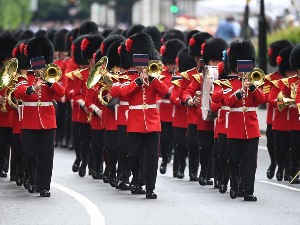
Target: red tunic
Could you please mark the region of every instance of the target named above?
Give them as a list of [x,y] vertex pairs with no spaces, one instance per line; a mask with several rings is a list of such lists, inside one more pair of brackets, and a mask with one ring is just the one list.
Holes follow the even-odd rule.
[[272,85],[271,86],[270,93],[268,98],[268,102],[270,106],[272,106],[275,110],[274,114],[274,118],[272,128],[273,130],[284,131],[289,131],[289,119],[288,117],[289,109],[290,108],[286,107],[281,111],[278,110],[277,103],[277,97],[280,91],[279,86],[279,82],[280,84],[281,80],[276,80],[271,82]]
[[[239,111],[237,112],[232,110],[243,108],[243,101],[241,98],[239,101],[234,93],[242,87],[242,82],[239,78],[234,78],[229,80],[232,86],[232,90],[228,91],[228,92],[225,96],[224,100],[225,104],[230,107],[230,111],[228,121],[228,129],[227,136],[228,138],[245,139],[249,139],[253,138],[260,137],[260,133],[259,124],[256,111],[248,110],[250,111]],[[248,91],[248,97],[245,98],[245,107],[256,107],[263,103],[264,103],[265,98],[262,92],[261,88],[255,88],[254,92]]]
[[[265,78],[263,88],[263,92],[265,96],[265,101],[268,102],[269,100],[270,91],[272,86],[273,86],[272,81],[278,80],[282,78],[282,75],[277,71],[265,76]],[[277,107],[277,106],[275,107],[269,104],[267,106],[267,114],[266,123],[269,124],[273,124],[273,119],[275,110]]]
[[183,101],[179,99],[180,83],[183,81],[181,80],[171,82],[174,84],[174,88],[170,97],[170,100],[173,105],[173,108],[175,108],[174,112],[173,123],[173,127],[186,128],[188,127],[187,120],[187,106],[183,105],[182,104]]
[[120,90],[121,96],[128,99],[129,104],[129,108],[127,126],[127,132],[136,132],[143,133],[156,132],[160,132],[161,130],[160,116],[157,108],[156,107],[156,98],[158,94],[162,97],[166,96],[168,92],[168,87],[162,82],[155,78],[152,81],[149,86],[143,84],[139,86],[135,83],[141,80],[138,78],[138,74],[135,74],[130,77],[134,80],[130,83],[124,83]]
[[[184,92],[192,81],[195,80],[193,76],[198,74],[197,69],[198,68],[194,68],[185,72],[180,73],[183,78],[182,82],[181,82],[179,94],[180,99],[186,100],[186,97],[184,96]],[[194,107],[189,107],[187,108],[188,114],[188,124],[196,124],[198,123],[197,112],[197,107],[193,106]]]
[[[163,122],[173,122],[173,118],[172,116],[173,110],[173,106],[170,101],[171,100],[162,98],[160,101],[159,111],[160,113],[160,120]],[[169,89],[172,85],[171,81],[172,79],[172,73],[167,70],[165,70],[160,74],[165,77],[164,78],[162,81],[166,85]]]
[[[0,127],[12,127],[12,119],[13,115],[12,111],[8,110],[6,111],[8,112],[2,112],[0,109]],[[6,92],[6,88],[0,91],[0,96],[3,96],[7,94]],[[0,108],[2,108],[2,105],[0,105]]]
[[20,78],[18,83],[14,92],[15,97],[23,101],[22,112],[22,122],[21,129],[51,129],[56,128],[56,119],[55,110],[53,105],[43,106],[26,106],[26,103],[31,104],[35,104],[39,101],[43,103],[51,103],[54,99],[54,95],[61,97],[64,95],[64,88],[56,82],[50,87],[45,84],[42,85],[40,91],[40,98],[37,92],[29,95],[25,93],[28,87],[34,85],[36,78],[32,73],[27,73],[28,80],[24,79],[25,78]]
[[[62,72],[62,75],[59,80],[58,83],[65,88],[67,87],[68,81],[68,77],[65,76],[65,71],[67,64],[67,60],[64,60],[61,59],[54,61],[54,64],[58,65],[60,68]],[[61,98],[57,96],[55,96],[55,100],[59,102],[61,101]]]

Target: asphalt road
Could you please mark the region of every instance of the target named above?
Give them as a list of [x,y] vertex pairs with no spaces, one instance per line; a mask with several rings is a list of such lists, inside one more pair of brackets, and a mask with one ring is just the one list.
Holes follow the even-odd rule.
[[100,224],[119,225],[129,224],[136,225],[147,224],[151,225],[182,224],[281,224],[299,224],[300,218],[300,185],[295,184],[289,187],[286,182],[278,182],[274,179],[267,180],[265,173],[269,163],[268,154],[266,150],[266,138],[261,137],[255,188],[255,194],[258,198],[258,202],[244,202],[241,197],[234,200],[229,197],[229,192],[221,194],[210,186],[201,187],[197,182],[192,182],[186,177],[182,180],[172,178],[172,164],[168,164],[168,169],[165,175],[158,174],[156,189],[158,200],[145,199],[145,195],[133,195],[128,191],[122,191],[114,189],[100,180],[93,180],[90,175],[82,178],[70,170],[76,153],[63,149],[55,149],[55,155],[51,194],[51,198],[42,198],[36,193],[30,194],[22,187],[18,187],[7,178],[0,178],[0,225],[32,224],[47,225],[78,225]]

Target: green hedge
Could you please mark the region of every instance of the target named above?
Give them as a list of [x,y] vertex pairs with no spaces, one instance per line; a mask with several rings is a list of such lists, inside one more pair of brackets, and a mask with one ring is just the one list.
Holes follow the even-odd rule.
[[267,46],[268,46],[273,42],[282,39],[287,39],[291,41],[292,43],[296,44],[300,42],[300,27],[289,27],[291,28],[287,28],[279,30],[270,34],[268,34],[267,39]]

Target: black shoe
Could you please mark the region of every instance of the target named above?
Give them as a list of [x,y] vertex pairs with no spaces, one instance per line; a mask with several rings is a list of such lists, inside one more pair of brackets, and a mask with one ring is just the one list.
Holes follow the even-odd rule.
[[276,175],[276,179],[279,181],[282,181],[283,179],[283,172],[277,171]]
[[109,181],[108,175],[103,174],[102,178],[104,183],[108,183]]
[[219,192],[223,194],[226,193],[227,189],[227,184],[222,184],[222,182],[219,186]]
[[149,199],[157,199],[157,195],[152,191],[146,191],[146,198]]
[[214,183],[214,188],[217,189],[218,189],[220,185],[220,181],[219,180],[215,180]]
[[212,180],[209,178],[207,179],[206,180],[206,185],[213,185],[214,184]]
[[7,177],[7,173],[2,170],[0,172],[0,177]]
[[237,191],[231,188],[230,191],[230,196],[233,200],[234,199],[237,197],[238,193]]
[[17,186],[22,186],[23,182],[23,179],[19,177],[18,178],[17,176],[16,181]]
[[40,196],[43,197],[50,197],[51,194],[49,190],[41,190],[40,192]]
[[244,190],[238,190],[237,197],[244,197],[245,195]]
[[201,175],[200,174],[199,179],[198,181],[201,186],[205,186],[207,183],[207,179]]
[[244,201],[257,201],[257,197],[252,194],[245,194],[244,199]]
[[102,173],[98,170],[99,171],[93,170],[92,177],[94,179],[102,179]]
[[267,177],[268,179],[272,179],[274,177],[275,173],[275,171],[276,165],[271,164],[268,169],[267,172]]
[[198,179],[197,174],[193,173],[191,173],[190,176],[190,181],[195,182],[193,181],[198,181]]
[[147,192],[141,187],[143,186],[137,185],[135,185],[131,184],[130,187],[131,193],[134,194],[144,194]]
[[26,190],[28,187],[28,182],[29,182],[27,178],[24,178],[23,181],[23,185]]
[[286,175],[285,173],[283,180],[285,181],[289,181],[290,174],[289,176],[288,172]]
[[129,182],[122,182],[120,185],[120,189],[123,190],[130,190],[130,186]]
[[16,181],[16,176],[12,175],[10,177],[10,181]]
[[79,168],[80,160],[78,160],[76,159],[72,166],[72,170],[74,173],[78,172]]
[[35,189],[35,185],[33,185],[29,183],[28,184],[27,189],[29,193],[34,193]]
[[160,172],[161,174],[165,174],[167,170],[167,163],[163,162],[162,162],[160,166]]
[[88,174],[89,175],[91,176],[93,173],[93,169],[92,168],[90,169],[89,167]]
[[178,176],[178,172],[179,174],[178,170],[174,171],[173,172],[173,177],[177,178]]
[[185,175],[184,176],[184,172],[178,171],[177,179],[178,178],[179,179],[183,179]]
[[114,178],[110,178],[109,181],[109,185],[110,183],[111,187],[115,187],[116,185],[116,179]]
[[86,174],[86,166],[80,166],[78,172],[78,173],[80,177],[84,177]]
[[70,143],[67,148],[70,150],[73,150],[74,149],[74,145],[71,143]]

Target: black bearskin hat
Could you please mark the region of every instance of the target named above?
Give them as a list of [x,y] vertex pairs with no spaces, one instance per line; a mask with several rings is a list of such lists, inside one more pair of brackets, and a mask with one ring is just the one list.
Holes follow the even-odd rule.
[[17,44],[18,40],[14,37],[12,33],[8,32],[2,32],[0,35],[0,64],[7,59],[12,57],[12,51],[16,44]]
[[125,41],[121,43],[120,44],[120,45],[118,49],[118,52],[119,54],[121,67],[127,70],[128,69],[131,67],[133,67],[133,63],[132,58],[126,50]]
[[122,41],[123,40],[118,40],[111,44],[107,52],[108,62],[107,66],[108,70],[111,70],[114,66],[118,66],[121,67],[120,57],[118,53],[118,49]]
[[126,33],[126,36],[127,38],[133,35],[142,31],[142,30],[146,27],[140,24],[137,25],[133,25],[130,27],[128,29]]
[[30,30],[24,30],[20,35],[19,40],[26,40],[31,38],[34,37],[34,32]]
[[283,49],[279,52],[279,54],[276,59],[277,64],[279,69],[279,71],[285,78],[285,72],[292,70],[290,64],[290,56],[293,48],[292,47],[288,47]]
[[20,40],[20,35],[21,35],[23,31],[21,28],[20,30],[16,30],[14,33],[14,37],[18,40]]
[[103,40],[102,44],[101,42],[100,50],[103,56],[105,56],[107,53],[108,49],[113,42],[114,44],[114,42],[119,40],[124,41],[125,41],[125,37],[124,37],[121,35],[111,35],[113,36],[109,36]]
[[45,62],[46,64],[53,63],[54,48],[53,45],[49,39],[45,37],[34,37],[28,41],[27,50],[27,61],[30,66],[30,59],[42,56],[44,56]]
[[50,30],[47,32],[45,36],[53,43],[54,35],[57,31],[58,30],[53,29],[51,30]]
[[202,56],[201,53],[201,45],[208,39],[214,36],[206,32],[199,32],[195,34],[190,39],[188,48],[189,54],[191,57]]
[[62,29],[58,31],[54,34],[53,44],[54,46],[54,50],[57,51],[62,52],[67,51],[66,47],[65,46],[65,36],[68,31],[69,30],[63,29]]
[[72,29],[72,30],[67,32],[65,36],[65,45],[66,51],[71,51],[71,47],[72,43],[78,36],[78,28],[74,28],[76,29]]
[[159,51],[160,51],[161,43],[161,34],[157,27],[153,26],[150,26],[146,27],[141,31],[151,36],[152,39],[156,50]]
[[230,48],[228,54],[228,63],[230,71],[237,72],[237,60],[252,60],[253,64],[253,67],[255,64],[255,59],[256,55],[255,54],[255,50],[253,45],[251,41],[247,40],[242,41],[236,40],[231,43]]
[[268,55],[269,63],[272,67],[276,67],[277,65],[276,59],[279,54],[279,52],[283,49],[287,47],[293,47],[293,43],[288,40],[284,39],[283,40],[279,40],[274,42],[270,44],[268,51]]
[[165,43],[165,44],[161,46],[160,51],[161,59],[163,64],[165,65],[172,64],[176,64],[176,62],[175,62],[178,52],[185,47],[185,43],[177,39],[172,39],[166,42]]
[[184,48],[179,51],[177,55],[176,62],[179,68],[179,72],[184,72],[191,69],[195,68],[197,65],[196,61],[190,56],[189,56],[188,52],[188,48]]
[[290,65],[292,69],[299,70],[300,68],[300,43],[294,46],[290,56],[289,63],[290,61]]
[[38,30],[34,35],[34,37],[41,37],[46,35],[47,31],[42,29]]
[[201,49],[203,57],[203,61],[205,65],[208,65],[209,60],[216,60],[221,61],[223,57],[222,51],[223,52],[227,47],[227,42],[221,38],[215,38],[213,37],[208,39],[202,44]]
[[197,30],[190,30],[192,31],[187,31],[185,32],[186,38],[186,44],[188,47],[189,43],[189,42],[193,35],[201,31]]
[[78,35],[79,36],[91,33],[98,33],[98,26],[95,22],[91,21],[86,21],[84,22],[79,26]]
[[88,65],[89,63],[82,58],[81,47],[81,43],[84,38],[88,36],[86,35],[82,35],[78,37],[73,41],[71,46],[72,56],[74,60],[77,65]]
[[81,45],[81,51],[82,57],[84,61],[87,61],[92,58],[94,53],[98,50],[104,38],[99,34],[89,34],[82,40]]
[[125,45],[126,49],[126,50],[129,54],[129,56],[128,57],[131,62],[133,62],[133,54],[148,54],[149,58],[149,60],[151,60],[155,59],[155,50],[153,42],[151,38],[148,34],[144,33],[137,33],[126,39]]
[[17,43],[12,52],[12,56],[18,60],[18,69],[28,69],[28,63],[27,58],[25,54],[25,50],[27,47],[28,40],[22,40]]
[[161,43],[163,44],[169,40],[174,39],[178,39],[185,43],[186,42],[186,38],[184,33],[182,31],[175,29],[171,29],[167,31],[162,35],[161,39]]
[[112,31],[112,29],[111,28],[107,28],[102,31],[102,36],[105,38],[109,36]]

